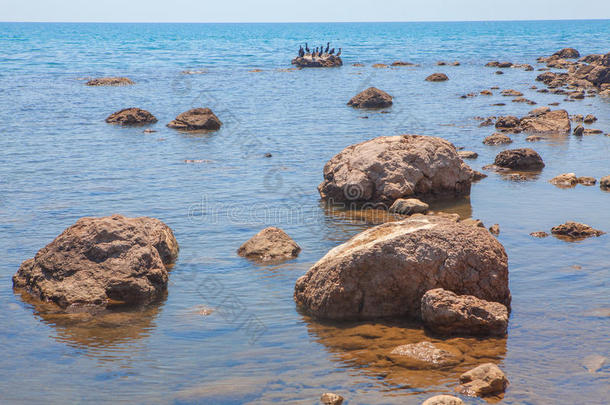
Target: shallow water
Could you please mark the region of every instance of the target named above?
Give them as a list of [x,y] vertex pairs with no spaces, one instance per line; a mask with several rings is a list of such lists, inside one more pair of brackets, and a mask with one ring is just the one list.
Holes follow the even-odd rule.
[[[389,345],[429,339],[417,325],[332,325],[317,323],[296,310],[292,297],[295,280],[328,250],[375,222],[322,206],[316,189],[325,162],[347,145],[381,135],[413,133],[441,136],[480,155],[468,164],[479,170],[504,148],[481,144],[493,127],[479,128],[474,116],[523,115],[532,108],[498,95],[461,100],[458,96],[494,86],[517,89],[540,105],[556,101],[571,114],[595,114],[600,120],[590,126],[610,133],[610,101],[595,97],[565,103],[562,96],[530,91],[537,73],[508,68],[502,76],[483,66],[489,59],[535,64],[535,58],[571,45],[584,54],[610,51],[610,21],[352,24],[0,24],[0,121],[2,125],[0,228],[3,249],[0,258],[0,388],[2,402],[49,402],[222,403],[315,402],[323,391],[336,391],[354,403],[417,403],[436,392],[451,392],[463,367],[485,360],[497,362],[511,381],[503,403],[606,403],[610,381],[610,362],[594,373],[584,367],[592,356],[610,356],[608,235],[569,244],[552,237],[537,240],[527,234],[573,219],[610,232],[610,195],[595,186],[558,189],[547,181],[564,171],[598,178],[610,174],[610,136],[554,137],[530,144],[517,134],[511,147],[534,147],[547,165],[536,179],[512,182],[495,173],[473,185],[470,199],[433,207],[499,224],[510,263],[510,283],[513,299],[508,338],[488,341],[459,340],[470,360],[453,370],[413,373],[386,367],[378,355]],[[63,315],[12,292],[11,277],[22,263],[80,217],[113,214],[157,217],[173,228],[182,251],[171,273],[168,297],[150,308],[89,318],[83,315]],[[283,227],[304,249],[297,260],[274,266],[260,266],[234,254],[241,243],[268,224]],[[286,71],[300,41],[341,45],[345,65],[338,69]],[[164,127],[177,114],[195,106],[210,106],[226,125],[214,134],[184,134]],[[344,105],[355,93],[373,84],[396,97],[388,114],[353,110]],[[142,133],[143,128],[118,128],[103,122],[110,113],[134,105],[156,114],[155,133]],[[125,74],[138,84],[119,88],[87,88],[82,78]],[[408,60],[422,66],[375,70],[370,64]],[[430,84],[423,79],[432,72],[447,72],[450,81]],[[439,60],[462,62],[460,67],[434,65]],[[350,65],[356,61],[367,64],[362,69]],[[185,75],[185,70],[207,73]]]

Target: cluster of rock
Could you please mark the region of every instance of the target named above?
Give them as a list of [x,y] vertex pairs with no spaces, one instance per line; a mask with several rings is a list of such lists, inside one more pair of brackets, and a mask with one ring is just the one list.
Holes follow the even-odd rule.
[[585,176],[577,177],[575,173],[564,173],[552,178],[549,182],[561,188],[570,188],[574,187],[578,184],[581,184],[585,186],[591,186],[595,185],[597,181],[595,177]]
[[[572,221],[567,222],[551,228],[551,233],[557,237],[568,241],[577,240],[581,240],[590,237],[597,237],[606,233],[602,231],[585,224]],[[547,237],[549,234],[543,231],[538,231],[530,233],[531,236],[540,238]]]
[[[167,126],[175,129],[189,131],[205,130],[206,131],[214,131],[220,129],[222,123],[210,108],[194,108],[179,115],[172,121]],[[128,108],[115,112],[105,119],[109,123],[128,126],[149,124],[157,122],[157,118],[148,111],[138,108]]]
[[491,61],[485,64],[486,67],[503,68],[518,68],[523,69],[526,71],[533,71],[534,67],[528,64],[517,64],[510,62]]
[[561,69],[565,69],[567,72],[554,72],[548,71],[538,75],[537,80],[542,82],[552,89],[566,88],[574,90],[583,95],[578,96],[574,93],[575,98],[582,98],[586,92],[593,95],[596,93],[606,96],[610,96],[610,52],[604,55],[600,54],[593,54],[582,57],[576,61],[568,60],[580,57],[579,52],[572,48],[565,48],[548,57],[541,57],[536,60],[540,63],[544,63],[550,68]]
[[495,125],[496,130],[502,132],[519,133],[521,132],[543,134],[569,134],[571,129],[571,125],[569,116],[566,110],[551,110],[547,107],[541,107],[531,111],[528,115],[520,118],[513,116],[502,116],[497,118]]

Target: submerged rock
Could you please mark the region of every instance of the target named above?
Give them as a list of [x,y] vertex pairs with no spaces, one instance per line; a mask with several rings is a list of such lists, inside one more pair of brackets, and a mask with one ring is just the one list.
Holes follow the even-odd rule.
[[585,224],[569,221],[565,223],[551,228],[551,232],[552,234],[564,237],[571,239],[582,239],[590,237],[596,237],[605,234],[605,232],[593,228]]
[[478,153],[471,151],[459,151],[458,154],[462,159],[477,159],[478,157]]
[[591,186],[595,185],[597,181],[596,178],[588,176],[582,176],[577,178],[577,182],[585,186]]
[[464,405],[463,401],[459,398],[454,396],[448,395],[438,395],[433,397],[429,398],[422,403],[422,405]]
[[549,236],[550,235],[546,232],[542,231],[538,231],[530,233],[530,237],[531,236],[539,238],[544,238]]
[[333,393],[326,393],[322,394],[321,399],[322,404],[327,405],[340,405],[343,403],[344,399],[343,397],[337,394]]
[[400,214],[408,215],[418,213],[425,213],[429,210],[429,205],[419,200],[420,199],[411,198],[409,199],[397,199],[392,205],[388,211],[393,212]]
[[167,289],[168,275],[167,267],[176,260],[178,252],[178,244],[170,228],[159,220],[145,217],[129,218],[119,215],[97,218],[88,217],[82,218],[63,232],[52,242],[38,252],[34,258],[24,261],[12,280],[15,288],[25,290],[36,298],[54,303],[63,308],[72,307],[105,307],[117,304],[138,304],[150,302],[162,296]]
[[396,61],[392,63],[391,66],[415,66],[415,64],[408,62],[400,61]]
[[449,80],[448,76],[446,74],[442,73],[435,73],[430,75],[425,79],[426,81],[437,82],[445,81]]
[[493,363],[486,363],[468,371],[460,376],[460,386],[455,388],[457,391],[465,395],[482,397],[496,395],[503,393],[508,385],[508,380],[503,372]]
[[490,145],[496,145],[509,144],[513,142],[511,138],[503,134],[499,133],[495,133],[483,139],[483,144]]
[[324,181],[317,187],[322,199],[349,203],[368,202],[392,204],[398,198],[416,197],[426,200],[430,199],[462,196],[470,193],[473,171],[462,161],[453,145],[442,138],[416,135],[402,135],[398,136],[384,136],[347,147],[324,165]]
[[501,93],[502,96],[514,97],[518,97],[523,96],[523,93],[512,89],[508,89],[506,90],[502,90]]
[[486,229],[467,225],[447,217],[415,215],[406,220],[386,223],[366,230],[355,236],[347,242],[331,250],[302,276],[296,281],[294,298],[298,306],[317,318],[343,320],[372,319],[382,317],[405,317],[417,319],[421,316],[421,298],[428,290],[441,287],[462,294],[474,295],[479,298],[510,305],[507,257],[503,247]]
[[424,341],[414,344],[407,344],[396,347],[389,353],[388,357],[393,363],[399,366],[412,369],[433,369],[450,367],[459,364],[463,359],[462,353],[458,350],[445,345],[434,344],[428,341]]
[[141,125],[146,124],[153,123],[157,122],[157,118],[149,112],[145,110],[138,108],[127,108],[116,112],[107,117],[105,121],[108,123],[124,125]]
[[353,97],[353,98],[346,104],[355,108],[366,108],[370,109],[379,108],[385,108],[390,106],[393,104],[392,97],[387,93],[381,90],[374,87],[370,87]]
[[222,123],[210,108],[194,108],[177,116],[175,120],[171,121],[167,126],[171,128],[182,130],[203,130],[214,131],[220,129]]
[[566,174],[561,174],[549,180],[550,183],[563,188],[569,188],[573,187],[578,183],[578,179],[574,173],[564,173]]
[[237,251],[238,255],[260,262],[277,262],[292,259],[297,257],[301,249],[283,230],[275,227],[269,227],[262,230],[242,245]]
[[508,324],[508,310],[503,304],[483,300],[470,295],[458,295],[450,291],[440,288],[427,291],[422,298],[421,307],[422,320],[427,327],[435,332],[443,334],[492,335],[505,335]]
[[539,154],[533,150],[528,148],[522,148],[518,149],[506,150],[499,153],[496,157],[494,163],[496,166],[516,170],[541,170],[545,165]]
[[104,78],[98,78],[87,81],[85,85],[92,86],[124,86],[136,84],[128,78],[124,77],[106,77]]

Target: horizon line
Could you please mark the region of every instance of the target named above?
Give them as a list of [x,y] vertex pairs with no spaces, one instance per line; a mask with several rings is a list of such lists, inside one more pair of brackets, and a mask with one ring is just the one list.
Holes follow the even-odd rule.
[[16,20],[0,21],[0,23],[22,23],[26,24],[30,23],[35,24],[41,23],[52,24],[149,24],[348,24],[353,23],[357,24],[368,23],[445,23],[480,22],[530,22],[553,21],[610,21],[610,17],[606,18],[582,18],[578,19],[570,18],[548,19],[509,19],[487,20],[419,20],[401,21],[397,20],[363,21],[68,21],[63,20],[61,21],[26,20]]

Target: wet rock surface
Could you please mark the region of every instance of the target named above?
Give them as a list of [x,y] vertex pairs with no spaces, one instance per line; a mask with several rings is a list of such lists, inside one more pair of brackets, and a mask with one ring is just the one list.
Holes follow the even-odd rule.
[[605,232],[593,228],[588,225],[571,221],[556,226],[550,229],[553,235],[561,237],[565,239],[572,239],[576,240],[591,237],[596,237],[605,234]]
[[400,214],[407,215],[419,213],[425,213],[429,210],[429,205],[415,198],[409,199],[397,199],[392,205],[388,211],[393,212]]
[[239,248],[237,252],[240,256],[260,262],[280,262],[286,260],[292,259],[297,257],[301,249],[283,230],[275,227],[269,227],[262,230],[247,241]]
[[157,118],[149,112],[145,110],[138,108],[127,108],[116,112],[107,117],[105,121],[108,123],[124,125],[141,125],[146,124],[153,123],[157,122]]
[[458,154],[462,159],[477,159],[478,157],[478,153],[471,151],[459,151]]
[[455,334],[478,335],[482,336],[489,335],[505,335],[508,324],[508,310],[503,304],[482,300],[470,295],[458,295],[450,291],[440,288],[427,291],[422,298],[421,309],[422,319],[427,328],[437,333],[448,335]]
[[210,131],[215,131],[221,128],[222,123],[210,108],[194,108],[179,115],[167,125],[170,128],[187,131],[195,131],[199,130]]
[[15,288],[24,290],[40,300],[52,302],[63,308],[74,307],[93,307],[104,308],[108,306],[123,304],[131,305],[147,303],[159,298],[166,292],[168,279],[168,267],[176,260],[178,252],[178,244],[170,228],[159,220],[145,217],[129,218],[119,215],[114,215],[107,217],[96,218],[88,217],[79,219],[76,223],[68,228],[52,242],[38,252],[34,258],[24,261],[12,280]]
[[422,405],[464,405],[463,401],[459,398],[454,396],[448,395],[438,395],[433,397],[429,398],[422,403]]
[[389,353],[388,357],[390,361],[399,366],[407,368],[416,369],[444,368],[454,366],[460,363],[463,359],[461,352],[449,346],[424,341],[414,344],[408,344],[399,346],[395,348]]
[[323,393],[320,399],[323,405],[340,405],[343,403],[344,399],[343,397],[337,394],[333,393]]
[[355,108],[363,108],[372,109],[385,108],[390,106],[393,104],[392,97],[387,93],[381,90],[374,87],[370,87],[353,97],[347,104]]
[[523,117],[520,121],[520,125],[523,131],[530,133],[548,133],[569,134],[571,127],[569,116],[566,110],[553,110],[555,111],[540,112],[535,115]]
[[500,133],[495,133],[483,139],[483,144],[495,146],[498,145],[509,144],[513,142],[511,138],[504,134]]
[[452,198],[469,194],[473,173],[472,169],[462,161],[453,145],[444,139],[428,136],[410,135],[380,137],[347,147],[324,165],[324,181],[317,187],[322,199],[348,203],[368,202],[383,203],[390,205],[398,198],[420,198],[424,200],[443,198]]
[[424,80],[428,81],[433,82],[440,82],[449,80],[448,76],[446,74],[442,73],[435,73],[430,75]]
[[299,307],[318,318],[342,320],[371,319],[381,317],[397,317],[420,318],[421,298],[430,289],[443,288],[462,294],[474,295],[479,298],[510,305],[507,259],[503,246],[486,229],[467,225],[445,217],[415,215],[406,220],[386,223],[367,230],[355,236],[347,242],[331,250],[301,277],[296,281],[294,299]]
[[557,176],[550,180],[549,181],[550,183],[562,188],[569,188],[574,187],[577,183],[578,185],[578,180],[577,176],[573,173],[564,173],[566,174],[561,174]]
[[298,67],[303,68],[315,68],[334,67],[338,67],[343,65],[342,59],[336,55],[326,55],[319,56],[305,55],[301,57],[297,57],[290,62]]

